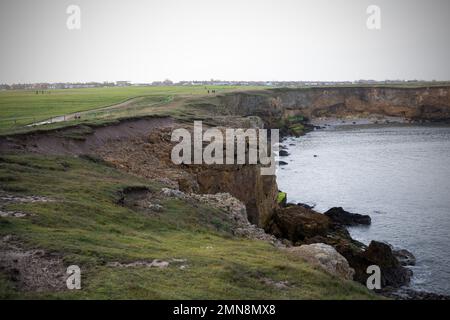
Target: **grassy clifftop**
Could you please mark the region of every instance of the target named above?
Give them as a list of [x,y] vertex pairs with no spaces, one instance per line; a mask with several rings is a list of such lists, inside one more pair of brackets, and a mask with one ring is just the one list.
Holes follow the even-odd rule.
[[[0,298],[65,298],[82,299],[86,298],[189,299],[363,299],[374,297],[369,291],[356,283],[335,278],[312,267],[296,257],[274,247],[267,242],[235,237],[230,231],[230,223],[225,212],[204,204],[173,198],[159,198],[160,208],[154,212],[131,207],[123,203],[123,190],[132,187],[147,188],[155,197],[160,193],[161,185],[123,173],[96,159],[19,154],[0,157],[0,180],[3,191],[1,208],[0,232],[3,260],[12,255],[18,259],[18,270],[23,257],[28,257],[30,266],[36,267],[34,278],[20,278],[9,265],[0,272]],[[50,261],[49,269],[64,274],[67,266],[74,264],[81,266],[83,289],[70,291],[58,282],[61,278],[51,279],[56,286],[46,286],[39,276],[40,268]],[[169,264],[165,268],[151,267],[145,263],[156,259]]]
[[[175,97],[194,97],[208,94],[208,90],[214,90],[218,93],[244,89],[244,87],[232,86],[198,86],[167,86],[155,87],[141,86],[101,88],[65,89],[51,90],[16,90],[0,91],[0,133],[7,133],[14,132],[26,125],[73,113],[92,111],[88,114],[83,114],[82,121],[108,117],[113,118],[131,116],[137,113],[142,114],[142,108],[158,105],[165,105]],[[133,101],[133,106],[127,103]]]

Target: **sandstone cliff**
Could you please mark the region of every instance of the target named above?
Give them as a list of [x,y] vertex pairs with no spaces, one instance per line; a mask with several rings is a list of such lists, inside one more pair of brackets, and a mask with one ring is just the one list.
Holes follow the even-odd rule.
[[411,120],[450,121],[450,87],[439,87],[408,88],[392,87],[345,87],[323,88],[273,89],[264,91],[235,93],[226,95],[221,98],[223,104],[237,114],[244,115],[258,115],[270,126],[276,126],[280,119],[284,119],[290,116],[301,115],[311,119],[319,117],[345,117],[349,116],[362,117],[374,115],[402,117]]
[[276,181],[276,176],[261,175],[259,166],[253,165],[218,165],[214,166],[202,166],[197,168],[195,176],[199,186],[199,193],[214,193],[227,192],[245,203],[247,210],[247,215],[250,222],[262,227],[266,225],[272,217],[272,215],[277,205],[276,199],[278,192]]

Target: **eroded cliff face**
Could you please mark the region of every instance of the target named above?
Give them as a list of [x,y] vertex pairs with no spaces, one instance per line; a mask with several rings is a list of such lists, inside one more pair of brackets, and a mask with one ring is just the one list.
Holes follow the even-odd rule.
[[[244,202],[247,208],[248,219],[255,224],[264,228],[269,223],[277,206],[276,200],[278,191],[275,176],[262,176],[258,165],[215,165],[181,166],[172,164],[170,154],[173,145],[170,141],[170,134],[175,127],[190,125],[178,123],[169,117],[151,118],[126,120],[105,127],[83,128],[68,128],[46,133],[38,133],[0,139],[0,152],[33,152],[47,154],[79,155],[92,154],[99,157],[121,169],[146,178],[159,181],[164,184],[188,192],[210,193],[227,192]],[[404,117],[414,120],[450,120],[450,87],[438,87],[412,89],[390,88],[350,88],[339,88],[277,89],[261,91],[232,93],[217,97],[228,115],[214,116],[219,125],[232,127],[251,126],[261,126],[254,118],[241,118],[241,116],[261,117],[266,127],[280,128],[285,120],[292,116],[301,115],[308,118],[383,115]]]
[[266,226],[271,219],[274,211],[278,205],[276,201],[278,190],[275,175],[260,175],[260,167],[256,165],[215,165],[213,166],[202,166],[198,167],[192,171],[196,178],[200,193],[213,193],[227,192],[245,203],[247,210],[248,220],[252,223],[262,227]]
[[[241,201],[246,205],[248,218],[250,222],[262,227],[269,221],[277,205],[276,199],[278,191],[275,176],[261,176],[259,165],[175,165],[171,159],[171,152],[175,143],[171,141],[171,134],[175,128],[183,127],[192,130],[189,125],[176,123],[171,117],[128,120],[102,127],[87,128],[83,126],[63,129],[52,132],[38,133],[5,138],[0,138],[0,152],[30,152],[44,154],[80,156],[88,156],[94,159],[100,158],[120,169],[145,178],[159,182],[169,187],[188,192],[207,194],[222,193],[229,193]],[[256,125],[250,121],[249,126]]]
[[246,115],[258,115],[265,121],[267,125],[275,127],[280,119],[284,119],[290,116],[301,115],[311,119],[322,117],[365,117],[375,115],[400,117],[412,120],[445,121],[450,120],[450,87],[397,88],[379,87],[338,87],[334,88],[310,88],[288,89],[275,89],[262,92],[251,92],[230,94],[222,97],[222,103],[237,114]]
[[260,175],[260,165],[208,165],[204,164],[198,165],[177,165],[173,163],[170,157],[174,143],[170,139],[173,128],[166,128],[152,132],[147,136],[119,141],[106,145],[96,151],[102,158],[120,168],[137,175],[156,180],[173,188],[189,193],[211,194],[222,193],[228,193],[245,203],[249,222],[261,227],[265,226],[270,219],[277,205],[276,199],[278,192],[276,176],[266,176]]

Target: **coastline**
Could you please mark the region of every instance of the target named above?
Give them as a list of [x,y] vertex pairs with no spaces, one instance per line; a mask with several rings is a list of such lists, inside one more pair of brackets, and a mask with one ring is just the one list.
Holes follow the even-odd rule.
[[[399,117],[381,117],[380,116],[367,118],[355,117],[348,117],[344,119],[340,119],[335,117],[323,118],[311,120],[310,124],[314,126],[313,131],[347,130],[350,129],[362,129],[387,128],[416,126],[449,127],[448,122],[435,122],[413,121]],[[377,293],[394,299],[435,300],[450,299],[449,295],[409,288],[409,280],[402,285],[397,287],[389,286]],[[287,140],[288,137],[284,137],[282,144],[282,150],[289,154],[291,148],[295,145],[291,140]],[[296,205],[306,206],[313,210],[317,203],[306,202],[308,204],[299,203]],[[409,266],[399,259],[398,260],[402,265],[407,267]],[[396,251],[407,251],[401,248],[396,247]],[[306,135],[310,134],[310,130],[304,134]],[[295,203],[288,203],[288,205],[295,205]],[[281,177],[277,176],[278,183]],[[292,164],[286,162],[288,166]],[[285,159],[283,156],[278,158]],[[339,206],[339,203],[334,204]],[[407,252],[412,255],[413,253]],[[382,240],[380,242],[386,242]],[[347,225],[345,228],[348,229]]]
[[[87,185],[83,184],[92,174],[75,175],[77,183],[82,184],[86,194],[101,193],[103,201],[97,208],[96,197],[71,197],[79,192],[71,189],[67,198],[84,209],[80,199],[88,201],[89,209],[99,218],[105,215],[109,217],[112,230],[121,230],[118,234],[107,232],[117,246],[127,248],[127,252],[95,252],[100,258],[95,263],[103,266],[104,261],[111,262],[105,266],[115,268],[131,265],[154,265],[143,259],[158,258],[173,265],[173,259],[188,259],[190,268],[197,271],[199,276],[211,270],[198,268],[201,264],[195,255],[184,256],[186,252],[204,242],[195,235],[193,241],[190,232],[199,228],[210,237],[215,237],[218,231],[227,234],[205,250],[226,243],[225,253],[233,252],[237,243],[246,245],[260,261],[254,264],[244,251],[239,251],[242,263],[236,267],[232,258],[225,262],[231,276],[242,270],[249,270],[236,283],[236,297],[249,296],[239,286],[243,279],[253,287],[261,284],[271,287],[275,297],[286,296],[281,290],[291,290],[288,297],[314,297],[314,293],[297,284],[299,272],[285,271],[315,266],[304,262],[298,250],[306,247],[324,253],[332,267],[335,257],[341,257],[344,277],[330,269],[308,274],[305,280],[314,282],[310,290],[320,289],[324,285],[327,290],[315,296],[320,298],[373,297],[373,293],[365,287],[367,265],[380,265],[383,271],[385,286],[398,288],[407,282],[409,275],[390,247],[380,242],[364,245],[351,237],[346,226],[332,218],[308,208],[278,203],[278,189],[275,177],[261,177],[258,165],[208,166],[175,165],[170,161],[171,131],[181,127],[191,130],[193,121],[202,120],[209,126],[252,128],[279,128],[283,136],[299,136],[315,128],[310,121],[322,115],[336,114],[336,118],[354,113],[359,103],[378,103],[383,100],[383,105],[371,106],[377,110],[385,108],[392,114],[408,113],[428,120],[446,116],[446,103],[437,116],[429,107],[412,106],[406,109],[390,101],[385,89],[375,88],[333,88],[333,99],[319,90],[274,90],[229,94],[192,100],[179,106],[178,114],[125,118],[97,125],[87,122],[69,127],[50,130],[37,130],[14,136],[0,137],[0,149],[7,154],[0,162],[6,169],[3,180],[12,192],[38,194],[49,188],[39,189],[47,181],[86,171],[103,170],[107,177],[121,174],[121,178],[107,179],[103,183],[108,186],[108,193],[99,185]],[[135,234],[133,230],[123,230],[121,224],[107,214],[112,210],[119,212],[121,217],[133,219],[141,225],[166,223],[170,230],[184,241],[182,251],[172,246],[166,232],[159,235],[160,239],[138,238],[149,247],[161,247],[170,252],[170,256],[159,257],[161,251],[147,252],[129,246],[120,234]],[[229,230],[227,211],[220,209],[212,221],[192,195],[228,193],[245,207],[245,212],[238,210],[248,224]],[[44,249],[48,247],[48,235],[37,229],[24,229],[20,223],[29,219],[39,221],[39,215],[25,212],[23,217],[6,217],[20,238],[32,239],[33,246]],[[73,254],[70,248],[84,245],[77,236],[70,239],[62,237],[51,243],[60,254]],[[131,195],[137,203],[128,209],[126,197],[118,200],[111,193],[123,195],[128,189],[123,186],[144,185],[151,191],[139,190]],[[83,235],[97,242],[89,220],[74,220],[73,230],[87,230]],[[415,93],[424,96],[427,90],[408,89],[398,93],[407,96]],[[60,226],[58,218],[50,210],[50,226]],[[217,261],[217,256],[208,251],[203,254],[210,263]],[[235,281],[216,272],[215,279],[229,283]],[[440,91],[433,90],[433,106],[440,102]],[[28,168],[42,172],[42,177],[28,176]],[[272,277],[264,276],[254,265],[264,267]],[[72,206],[66,206],[65,211],[75,216],[84,210],[71,211]],[[277,268],[279,259],[286,262],[290,268]],[[267,265],[267,261],[272,261],[267,254],[276,255],[277,263]],[[275,245],[262,238],[278,237]],[[62,198],[58,190],[50,194],[57,199]],[[204,296],[205,292],[192,292],[192,297]],[[22,186],[22,181],[32,181],[27,189]],[[176,269],[169,267],[175,277],[179,276]],[[348,279],[352,274],[360,285]],[[6,234],[7,241],[17,239]],[[179,214],[187,210],[190,217]],[[347,95],[358,95],[349,101]],[[158,190],[162,185],[171,190]],[[126,267],[121,271],[113,271],[127,274]],[[35,204],[37,210],[46,210]],[[23,170],[16,173],[15,166]],[[11,178],[17,173],[20,179]],[[207,281],[201,276],[197,281]],[[36,167],[35,163],[46,163]],[[396,94],[398,90],[388,89]],[[168,281],[161,275],[161,281]],[[252,297],[260,297],[258,292]],[[54,175],[55,170],[62,171]]]

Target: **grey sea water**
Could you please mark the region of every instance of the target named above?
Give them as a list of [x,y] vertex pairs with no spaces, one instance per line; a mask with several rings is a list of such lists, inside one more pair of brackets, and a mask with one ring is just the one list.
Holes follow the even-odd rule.
[[364,214],[369,214],[372,218],[372,225],[367,227],[354,227],[350,229],[351,235],[356,239],[368,244],[372,239],[386,241],[398,248],[405,248],[414,253],[417,259],[417,265],[411,268],[414,273],[412,288],[450,295],[450,127],[436,126],[400,126],[361,126],[336,128],[331,130],[318,130],[299,138],[290,138],[284,142],[290,155],[282,158],[288,165],[280,167],[277,172],[277,180],[280,189],[288,193],[288,201],[314,204],[317,211],[323,212],[334,206],[340,206],[349,211]]

